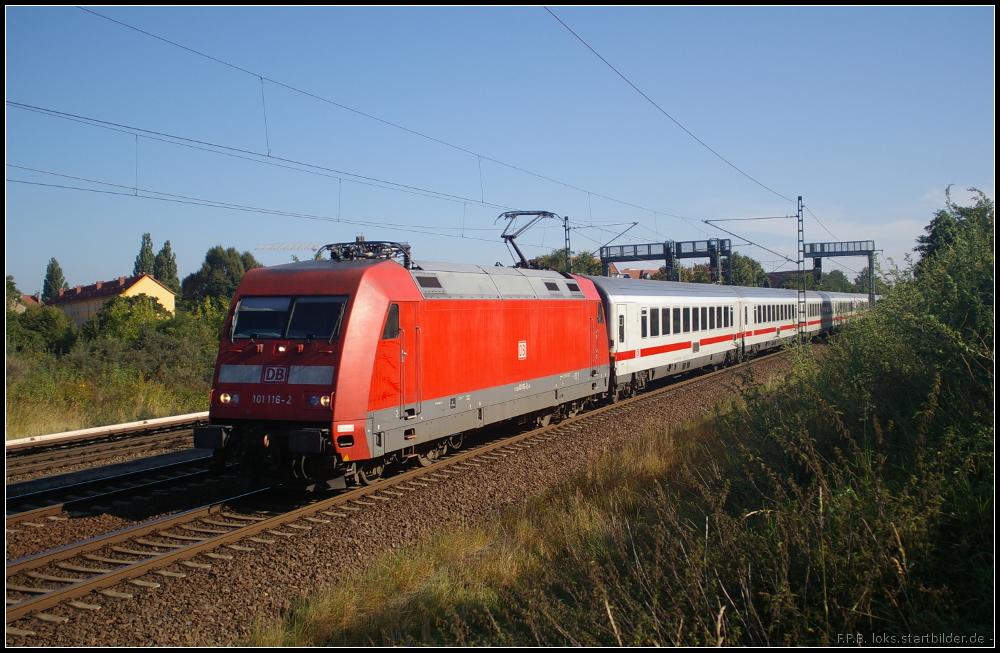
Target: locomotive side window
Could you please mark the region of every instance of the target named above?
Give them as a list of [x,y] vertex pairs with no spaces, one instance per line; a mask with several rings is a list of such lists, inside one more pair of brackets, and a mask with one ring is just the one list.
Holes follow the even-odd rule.
[[597,303],[597,324],[604,324],[605,320],[603,308],[603,304]]
[[339,334],[340,326],[347,301],[345,297],[314,296],[316,297],[300,297],[295,300],[292,310],[287,331],[285,337],[292,339],[312,338],[323,339],[331,339]]
[[399,333],[399,308],[398,304],[393,303],[390,307],[386,321],[385,327],[382,335],[382,339],[394,339],[398,337]]
[[673,308],[673,333],[676,334],[681,333],[681,308]]
[[290,297],[243,297],[238,305],[232,338],[282,338],[291,300]]
[[650,308],[650,337],[658,337],[660,333],[659,329],[660,325],[660,312],[658,308]]

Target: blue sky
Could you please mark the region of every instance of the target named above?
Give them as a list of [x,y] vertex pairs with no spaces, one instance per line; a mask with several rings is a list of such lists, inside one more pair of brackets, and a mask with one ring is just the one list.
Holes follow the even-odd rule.
[[[994,8],[556,8],[560,18],[679,123],[752,179],[729,166],[654,108],[542,8],[99,8],[106,16],[244,69],[238,70],[75,8],[6,8],[6,270],[26,293],[40,290],[48,259],[57,258],[71,286],[130,274],[143,232],[151,232],[156,247],[170,239],[182,277],[196,269],[214,244],[252,251],[266,266],[288,262],[293,252],[256,250],[258,243],[350,241],[362,233],[370,240],[408,241],[416,259],[472,263],[512,262],[494,221],[504,209],[539,209],[570,216],[574,250],[596,249],[634,222],[640,223],[615,243],[727,237],[702,221],[793,214],[798,194],[823,226],[807,212],[806,241],[872,239],[899,263],[943,200],[948,184],[961,202],[971,186],[995,196]],[[795,258],[795,220],[719,224],[775,252]],[[562,229],[554,223],[522,235],[525,252],[534,256],[562,245]],[[777,255],[755,246],[737,248],[773,269],[784,263]],[[11,102],[120,126],[109,129],[28,109]],[[850,278],[865,262],[841,259]],[[232,210],[235,205],[272,212]]]

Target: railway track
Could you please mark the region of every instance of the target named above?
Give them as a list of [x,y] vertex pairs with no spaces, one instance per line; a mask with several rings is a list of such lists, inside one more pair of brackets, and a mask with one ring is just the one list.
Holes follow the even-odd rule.
[[179,484],[203,481],[213,477],[225,478],[222,470],[210,469],[210,462],[202,459],[177,463],[108,478],[16,496],[8,496],[6,503],[6,526],[8,530],[21,523],[45,518],[65,512],[88,510],[92,511],[109,510],[111,507],[100,504],[128,501],[142,501],[150,499],[149,493],[166,493]]
[[133,457],[157,450],[191,447],[191,429],[207,421],[207,414],[200,413],[167,418],[29,438],[7,442],[5,447],[6,475],[8,479],[65,470],[116,457],[122,458]]
[[43,612],[62,603],[81,610],[99,609],[99,605],[76,600],[96,591],[113,598],[128,594],[111,588],[124,582],[141,589],[157,586],[165,578],[178,578],[197,570],[209,568],[216,561],[232,558],[232,551],[251,551],[275,542],[275,538],[290,539],[321,525],[348,518],[383,505],[411,497],[429,487],[477,470],[481,466],[507,459],[584,425],[587,421],[628,408],[639,402],[654,402],[671,395],[714,381],[726,371],[703,374],[564,420],[559,423],[480,445],[470,450],[445,457],[431,467],[411,469],[372,486],[354,489],[276,514],[262,515],[252,502],[267,495],[263,492],[251,493],[18,560],[7,563],[7,614],[8,634],[30,633],[8,625],[31,615],[44,621],[60,621],[67,618]]

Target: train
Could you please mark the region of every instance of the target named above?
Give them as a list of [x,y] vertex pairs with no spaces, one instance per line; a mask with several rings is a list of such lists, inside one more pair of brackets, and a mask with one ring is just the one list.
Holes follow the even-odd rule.
[[[413,460],[424,467],[462,446],[468,433],[506,421],[543,426],[603,401],[619,401],[635,395],[651,381],[706,367],[716,368],[797,338],[798,292],[789,290],[587,276],[540,269],[412,261],[406,244],[379,242],[328,244],[329,258],[249,270],[242,278],[227,317],[210,391],[209,426],[194,429],[194,447],[209,449],[218,464],[236,463],[244,481],[318,490],[377,483],[387,466]],[[807,291],[805,329],[810,336],[828,332],[868,310],[868,295]]]

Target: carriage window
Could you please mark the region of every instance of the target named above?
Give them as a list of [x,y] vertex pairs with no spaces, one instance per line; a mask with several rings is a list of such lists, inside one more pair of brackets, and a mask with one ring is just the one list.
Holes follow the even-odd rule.
[[709,328],[708,315],[709,310],[708,307],[701,307],[701,326],[702,330],[706,330]]
[[647,335],[647,322],[648,318],[647,313],[647,309],[643,308],[641,311],[641,337],[646,339]]
[[715,317],[716,317],[714,308],[710,307],[708,310],[708,319],[709,329],[716,329],[716,324]]
[[650,311],[650,337],[658,337],[660,333],[659,329],[660,325],[660,312],[658,308],[652,308]]
[[619,342],[624,344],[625,338],[625,316],[619,313],[619,323],[618,328],[619,334]]
[[661,333],[666,336],[666,335],[670,335],[671,331],[670,326],[670,308],[662,308],[661,310],[662,326]]
[[683,330],[685,334],[691,331],[691,308],[683,308]]
[[730,321],[730,313],[731,307],[724,307],[723,313],[724,321],[724,326],[728,328],[731,326]]
[[676,334],[681,333],[681,308],[673,308],[673,333]]
[[700,313],[698,307],[694,307],[692,310],[692,331],[700,331],[700,322],[699,317]]
[[399,333],[399,308],[398,304],[393,303],[390,307],[386,321],[385,327],[382,336],[382,340],[397,338]]
[[723,307],[716,307],[716,324],[720,329],[723,325]]

